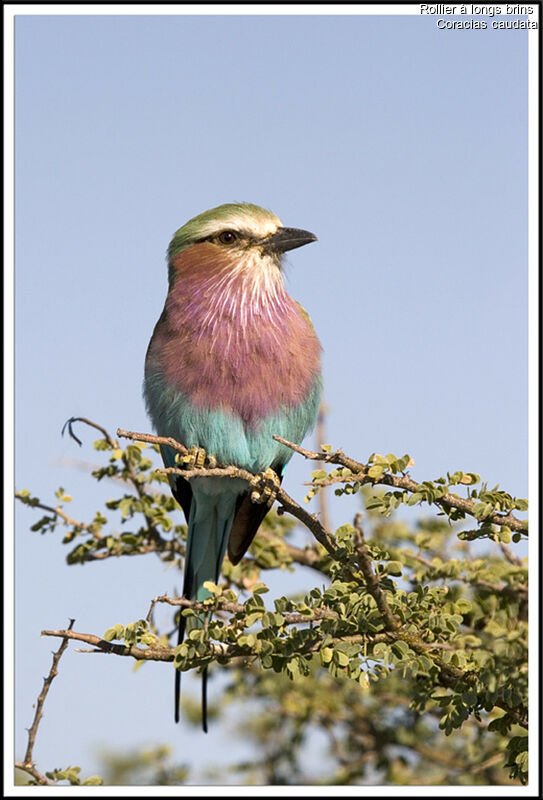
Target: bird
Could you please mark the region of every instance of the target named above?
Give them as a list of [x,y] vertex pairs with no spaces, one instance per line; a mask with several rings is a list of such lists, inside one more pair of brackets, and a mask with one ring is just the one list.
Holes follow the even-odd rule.
[[[322,392],[321,345],[307,311],[287,293],[284,280],[284,253],[318,240],[312,232],[286,226],[268,209],[249,203],[226,203],[196,215],[175,232],[167,250],[168,288],[164,308],[157,322],[146,353],[143,391],[147,412],[158,436],[171,437],[189,448],[197,461],[237,467],[280,483],[293,451],[273,438],[274,433],[298,445],[315,425]],[[201,602],[212,595],[204,585],[207,580],[217,584],[225,552],[234,566],[243,558],[272,502],[255,503],[251,484],[237,477],[169,475],[171,491],[184,513],[188,525],[184,568],[183,597]],[[207,733],[207,668],[203,669],[202,726]],[[165,466],[177,466],[173,448],[160,445]],[[175,669],[175,721],[179,723],[180,671]],[[184,640],[186,618],[180,614],[178,644]]]

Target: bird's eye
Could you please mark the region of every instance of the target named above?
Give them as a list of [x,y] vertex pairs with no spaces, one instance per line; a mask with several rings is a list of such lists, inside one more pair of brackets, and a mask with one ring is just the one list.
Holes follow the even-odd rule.
[[223,244],[229,245],[235,242],[238,238],[236,233],[232,231],[227,230],[220,233],[218,237],[219,241]]

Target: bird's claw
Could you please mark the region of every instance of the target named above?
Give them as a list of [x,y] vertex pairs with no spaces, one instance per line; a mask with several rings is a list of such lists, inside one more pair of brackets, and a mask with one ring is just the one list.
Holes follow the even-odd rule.
[[186,455],[182,456],[181,460],[184,466],[189,469],[202,469],[207,468],[211,469],[217,466],[216,458],[211,454],[208,455],[206,451],[202,447],[193,446]]
[[279,478],[273,469],[268,468],[254,477],[250,483],[252,489],[251,494],[251,501],[255,503],[265,503],[271,506],[275,498],[280,487],[280,482]]

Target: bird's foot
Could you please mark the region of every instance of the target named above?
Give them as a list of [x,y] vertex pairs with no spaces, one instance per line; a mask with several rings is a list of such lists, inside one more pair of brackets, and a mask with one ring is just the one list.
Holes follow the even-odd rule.
[[186,455],[182,456],[180,460],[187,469],[214,469],[217,465],[216,457],[208,453],[202,447],[193,446]]
[[277,494],[280,487],[280,479],[273,469],[268,468],[254,477],[250,482],[251,490],[251,501],[255,503],[265,503],[271,506]]

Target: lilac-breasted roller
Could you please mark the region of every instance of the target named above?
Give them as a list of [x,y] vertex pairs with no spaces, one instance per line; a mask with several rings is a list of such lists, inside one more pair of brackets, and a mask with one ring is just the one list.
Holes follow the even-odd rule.
[[[271,469],[280,481],[293,451],[273,439],[273,433],[299,444],[315,423],[321,392],[320,344],[307,312],[285,291],[282,264],[283,253],[316,240],[314,233],[282,226],[280,219],[266,209],[246,203],[221,205],[191,219],[175,233],[168,249],[169,286],[164,308],[155,328],[146,354],[144,392],[147,410],[158,435],[171,437],[191,448],[201,448],[223,465],[234,465],[256,474]],[[239,562],[253,539],[270,505],[252,503],[250,483],[237,478],[209,476],[189,478],[172,476],[171,490],[184,511],[188,526],[183,596],[200,602],[211,595],[203,585],[205,581],[217,582],[226,549],[233,565]],[[176,670],[175,719],[179,720],[180,671]],[[162,453],[166,466],[174,466],[174,451],[163,446]],[[203,703],[203,724],[206,731],[205,674],[204,670]],[[181,614],[179,642],[183,640],[185,619]]]

